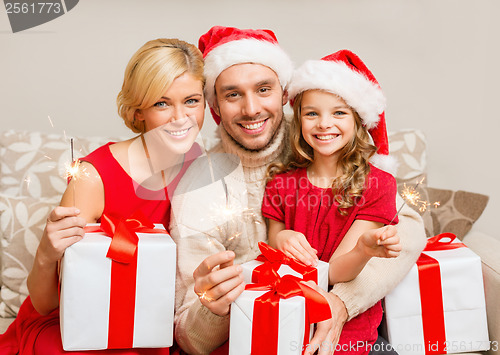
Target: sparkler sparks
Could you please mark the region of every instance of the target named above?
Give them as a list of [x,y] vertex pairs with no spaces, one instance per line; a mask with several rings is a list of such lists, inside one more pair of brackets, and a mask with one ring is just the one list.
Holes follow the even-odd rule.
[[436,208],[440,206],[440,202],[438,200],[432,204],[427,201],[422,199],[420,192],[417,191],[418,186],[423,183],[425,177],[418,181],[415,186],[408,186],[404,184],[400,194],[403,199],[403,203],[396,213],[392,220],[391,219],[391,224],[398,215],[406,203],[408,203],[414,206],[417,206],[419,211],[422,213],[426,211],[428,207],[432,205]]
[[208,296],[207,295],[207,291],[202,292],[204,293],[199,294],[199,297],[201,301],[202,299],[208,301],[206,302],[210,302],[214,300],[214,299]]
[[26,182],[26,186],[29,191],[29,187],[31,182],[31,176],[29,175],[23,180]]
[[210,224],[214,225],[212,232],[206,234],[208,244],[214,244],[216,238],[213,237],[214,234],[224,236],[227,241],[231,241],[241,236],[243,234],[240,230],[242,223],[251,223],[260,224],[259,215],[255,212],[253,208],[244,207],[241,203],[247,199],[240,195],[240,199],[233,199],[230,202],[227,186],[223,178],[222,180],[222,185],[224,193],[224,202],[220,201],[219,203],[213,202],[208,209],[207,218],[211,221]]
[[[221,235],[227,235],[227,241],[230,241],[241,236],[242,232],[238,231],[237,225],[244,222],[248,222],[258,224],[260,224],[257,213],[252,208],[233,206],[227,204],[221,207],[215,203],[211,205],[210,209],[209,217],[213,222],[217,226],[213,229]],[[237,229],[232,234],[228,236],[228,230]],[[213,244],[209,237],[209,244]]]
[[65,172],[64,176],[68,181],[73,179],[77,180],[89,176],[89,174],[84,167],[81,166],[81,163],[79,159],[75,159],[74,156],[74,139],[70,137],[70,147],[71,159],[71,163],[66,163],[65,166]]
[[[75,182],[84,177],[88,177],[89,175],[85,168],[81,166],[80,160],[74,158],[74,139],[70,138],[71,162],[71,163],[65,165],[65,177],[69,184],[69,181],[74,180]],[[76,206],[76,198],[75,183],[73,183],[73,206],[77,207]]]
[[88,177],[89,173],[86,171],[85,167],[82,167],[81,164],[80,160],[76,159],[71,164],[69,163],[65,164],[65,172],[64,177],[69,180],[73,180],[72,179],[76,180],[80,179],[84,177]]
[[[236,239],[243,234],[240,229],[244,223],[250,223],[261,224],[260,215],[255,212],[253,208],[244,207],[245,201],[248,201],[248,196],[244,196],[247,192],[246,190],[242,192],[238,191],[232,192],[239,195],[239,198],[234,198],[230,199],[230,195],[226,181],[222,177],[221,181],[223,192],[223,199],[213,203],[209,206],[206,216],[208,223],[214,226],[212,230],[205,234],[209,245],[214,245],[218,240],[215,235],[221,236],[228,242]],[[209,170],[212,182],[216,182],[215,176],[210,157],[208,160],[209,166]]]

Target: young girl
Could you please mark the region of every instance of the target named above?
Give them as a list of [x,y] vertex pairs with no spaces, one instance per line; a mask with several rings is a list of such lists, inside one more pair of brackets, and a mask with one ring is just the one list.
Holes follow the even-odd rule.
[[[308,61],[295,72],[289,89],[294,111],[291,133],[292,154],[287,164],[276,164],[269,167],[268,175],[272,180],[267,183],[261,214],[268,219],[269,244],[310,265],[315,265],[318,258],[329,263],[329,281],[331,285],[352,280],[358,275],[372,257],[397,257],[401,249],[395,228],[389,225],[397,223],[395,203],[397,190],[394,176],[374,166],[370,161],[376,161],[386,169],[390,166],[384,117],[385,99],[375,78],[361,60],[353,52],[342,50],[317,61]],[[357,354],[369,353],[369,347],[377,340],[377,329],[382,317],[381,302],[347,323],[341,335],[336,351]],[[386,224],[386,228],[375,230]]]
[[[126,218],[136,211],[140,211],[155,223],[161,223],[168,229],[170,218],[170,194],[189,165],[201,151],[199,146],[193,143],[203,123],[205,104],[203,90],[204,84],[202,55],[195,46],[176,39],[158,39],[146,43],[134,54],[126,68],[123,86],[117,100],[119,113],[129,128],[140,135],[127,141],[106,144],[82,159],[82,169],[86,169],[86,178],[72,179],[62,198],[61,204],[50,213],[28,280],[29,297],[23,304],[15,321],[0,339],[0,354],[63,354],[59,322],[58,264],[66,248],[83,238],[85,223],[98,222],[103,214],[120,218]],[[169,349],[100,350],[96,353],[131,354],[169,354]],[[77,354],[96,352],[71,352]]]

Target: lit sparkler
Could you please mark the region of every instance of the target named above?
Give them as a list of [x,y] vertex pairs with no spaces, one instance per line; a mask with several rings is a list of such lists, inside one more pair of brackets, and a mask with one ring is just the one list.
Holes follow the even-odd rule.
[[[230,205],[227,199],[227,194],[226,196],[226,203],[223,207],[215,203],[210,206],[209,211],[209,218],[214,222],[215,226],[214,230],[221,235],[227,235],[228,230],[226,228],[229,225],[237,224],[240,219],[239,217],[243,217],[243,211],[244,209],[233,206]],[[227,240],[230,241],[240,236],[241,232],[237,229],[232,235],[228,236]],[[207,234],[208,242],[209,244],[213,244],[211,237]]]
[[208,301],[206,302],[210,302],[214,300],[214,299],[208,296],[207,295],[207,291],[202,292],[204,293],[199,294],[200,301],[202,299]]
[[[229,198],[225,181],[222,179],[225,196],[225,205],[221,206],[220,204],[213,203],[209,209],[209,218],[213,221],[216,226],[214,229],[221,235],[227,235],[227,241],[230,241],[240,236],[243,233],[238,230],[237,225],[243,222],[248,222],[258,224],[260,223],[258,215],[253,208],[244,207],[239,204],[234,205],[229,202]],[[227,231],[232,229],[237,229],[230,236]],[[209,238],[209,244],[213,244]]]
[[77,159],[70,163],[72,164],[68,163],[65,166],[65,172],[64,177],[69,181],[74,179],[75,180],[82,179],[80,178],[85,177],[89,176],[89,175],[85,168],[81,166],[81,161]]
[[440,206],[440,202],[438,200],[432,204],[427,201],[422,199],[420,192],[417,191],[418,186],[423,183],[425,177],[418,181],[415,186],[407,186],[405,183],[401,192],[401,196],[403,199],[403,203],[397,211],[390,224],[391,224],[398,215],[406,203],[408,203],[414,206],[418,206],[419,211],[422,213],[426,211],[428,207],[432,205],[436,208]]
[[[84,177],[89,175],[85,168],[81,166],[80,160],[74,158],[74,139],[70,137],[71,163],[65,165],[65,177],[68,182],[72,180],[76,181]],[[73,204],[76,208],[76,198],[75,183],[73,183]]]

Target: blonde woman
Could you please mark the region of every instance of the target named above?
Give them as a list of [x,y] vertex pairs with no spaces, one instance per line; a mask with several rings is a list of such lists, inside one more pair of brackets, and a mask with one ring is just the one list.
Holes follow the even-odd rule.
[[[202,152],[195,141],[203,122],[205,105],[203,92],[204,84],[202,55],[195,46],[176,39],[158,39],[147,42],[132,57],[126,68],[122,89],[117,98],[118,111],[127,126],[139,136],[132,139],[104,145],[82,159],[82,167],[89,176],[82,179],[75,179],[70,182],[59,205],[50,214],[28,280],[29,297],[22,306],[16,320],[0,339],[0,353],[21,354],[56,354],[63,353],[59,327],[58,264],[66,248],[82,239],[86,223],[98,222],[103,214],[118,217],[127,217],[137,210],[142,211],[153,223],[161,223],[168,229],[170,217],[170,194],[189,165]],[[143,354],[168,354],[168,349],[131,349],[102,351],[98,353]]]

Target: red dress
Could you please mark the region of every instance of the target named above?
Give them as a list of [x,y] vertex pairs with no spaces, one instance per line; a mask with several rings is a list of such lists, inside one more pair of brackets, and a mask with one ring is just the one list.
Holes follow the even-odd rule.
[[[112,155],[109,146],[114,143],[108,143],[81,159],[92,164],[98,172],[103,183],[105,194],[105,205],[103,213],[119,217],[127,217],[137,210],[142,211],[153,223],[161,223],[168,229],[170,218],[170,201],[168,197],[175,189],[180,179],[193,160],[202,153],[200,147],[195,143],[185,157],[184,163],[180,171],[167,188],[157,191],[146,190],[134,182]],[[29,296],[22,305],[15,320],[0,338],[0,355],[21,354],[51,355],[64,354],[116,354],[127,355],[138,354],[165,355],[169,354],[169,348],[157,349],[132,349],[104,350],[77,352],[67,352],[63,350],[60,332],[59,317],[59,308],[45,316],[41,316],[33,307]]]
[[[312,185],[308,178],[306,169],[302,168],[288,173],[280,174],[267,184],[262,209],[263,216],[286,224],[284,228],[303,233],[313,248],[317,250],[319,259],[328,262],[330,258],[356,219],[378,222],[389,225],[396,212],[396,195],[397,191],[396,182],[393,176],[371,165],[371,170],[366,178],[365,189],[361,197],[354,205],[346,211],[348,215],[342,216],[338,210],[338,205],[330,188],[324,189]],[[382,308],[379,300],[375,305],[345,324],[335,352],[346,354],[367,354],[369,347],[360,347],[358,342],[365,342],[372,345],[377,339],[377,330],[382,318]],[[392,223],[397,223],[397,217]]]

